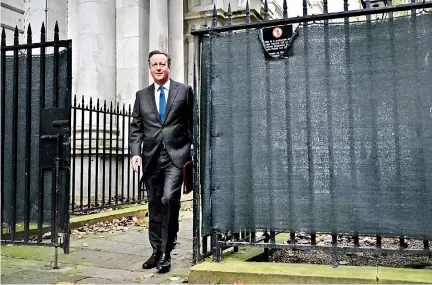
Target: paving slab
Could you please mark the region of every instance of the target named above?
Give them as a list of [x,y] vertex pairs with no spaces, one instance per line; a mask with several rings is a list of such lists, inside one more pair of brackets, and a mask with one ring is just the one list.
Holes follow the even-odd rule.
[[61,272],[49,272],[29,270],[22,270],[20,271],[14,273],[16,274],[11,274],[4,276],[2,276],[1,281],[2,284],[27,284],[31,283],[46,284],[55,284],[61,282],[68,282],[72,283],[76,282],[85,278],[85,276],[80,276],[74,275],[72,276],[69,274]]
[[156,269],[142,270],[142,263],[153,253],[148,238],[148,229],[132,228],[124,232],[100,233],[83,235],[80,239],[77,235],[71,235],[71,254],[65,254],[59,249],[59,269],[51,269],[54,253],[54,248],[35,246],[1,246],[1,265],[2,269],[1,284],[55,284],[59,282],[71,282],[79,284],[131,284],[135,283],[152,284],[178,284],[187,279],[192,262],[192,220],[192,216],[189,212],[181,218],[179,235],[178,246],[173,252],[171,272],[159,274]]

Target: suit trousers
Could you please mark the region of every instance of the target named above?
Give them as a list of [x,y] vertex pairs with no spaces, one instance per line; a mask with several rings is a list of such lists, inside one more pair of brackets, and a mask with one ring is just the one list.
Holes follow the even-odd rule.
[[154,251],[159,250],[165,253],[169,253],[173,250],[173,245],[178,229],[181,192],[181,188],[183,181],[182,169],[175,166],[166,150],[161,147],[154,155],[146,170],[145,181],[148,192],[149,224],[149,239]]

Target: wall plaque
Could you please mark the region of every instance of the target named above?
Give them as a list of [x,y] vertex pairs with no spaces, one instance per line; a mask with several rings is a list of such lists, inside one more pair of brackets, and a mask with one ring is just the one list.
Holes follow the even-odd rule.
[[288,52],[291,46],[293,41],[298,35],[297,29],[293,33],[293,29],[292,25],[285,25],[281,26],[276,26],[272,27],[262,28],[260,32],[260,39],[262,43],[264,49],[267,56],[274,59],[283,58],[288,56]]

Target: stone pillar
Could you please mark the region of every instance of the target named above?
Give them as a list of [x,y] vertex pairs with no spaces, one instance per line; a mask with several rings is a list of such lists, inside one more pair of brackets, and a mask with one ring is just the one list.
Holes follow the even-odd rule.
[[68,39],[72,39],[72,95],[77,94],[77,88],[78,72],[77,74],[78,66],[79,43],[78,16],[78,4],[79,0],[68,0],[68,14],[67,21],[68,25],[67,28]]
[[78,74],[77,91],[77,95],[81,96],[84,95],[87,99],[92,97],[95,103],[97,98],[111,101],[115,99],[115,94],[116,78],[115,74],[116,70],[116,46],[115,39],[116,35],[115,18],[115,1],[109,0],[94,1],[82,0],[78,0],[78,28],[79,34],[78,61],[77,76]]
[[169,24],[168,28],[169,33],[169,37],[168,50],[172,60],[171,71],[171,79],[181,82],[185,82],[185,70],[184,47],[185,43],[184,41],[183,8],[183,1],[177,0],[168,0],[169,4],[168,22]]
[[116,12],[116,48],[117,52],[116,61],[116,76],[117,80],[116,91],[116,98],[118,102],[126,104],[133,104],[135,99],[135,95],[137,91],[145,87],[148,83],[149,71],[147,61],[149,50],[149,44],[148,40],[149,34],[149,0],[141,1],[117,1]]
[[[40,39],[40,29],[43,21],[45,23],[46,33],[46,41],[52,41],[54,38],[54,30],[56,21],[58,22],[59,30],[59,36],[60,40],[65,40],[67,36],[67,11],[68,5],[67,0],[34,0],[30,1],[25,1],[25,16],[24,14],[25,22],[25,28],[27,31],[28,23],[31,23],[33,34],[33,41],[37,43]],[[24,37],[26,38],[26,31]]]
[[[149,26],[149,51],[155,50],[159,50],[165,52],[169,52],[168,47],[168,24],[169,20],[168,15],[168,0],[150,0]],[[149,83],[153,82],[151,76],[149,76]]]

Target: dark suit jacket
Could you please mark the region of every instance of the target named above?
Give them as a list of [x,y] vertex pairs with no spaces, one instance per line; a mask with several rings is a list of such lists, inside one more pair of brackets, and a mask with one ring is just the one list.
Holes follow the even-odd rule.
[[166,107],[165,118],[163,122],[160,119],[155,100],[155,86],[153,84],[137,92],[132,115],[133,119],[130,126],[130,134],[129,145],[132,157],[136,155],[142,155],[144,172],[163,139],[165,146],[172,161],[177,167],[182,168],[191,157],[190,150],[192,140],[193,128],[193,93],[192,88],[188,85],[171,80]]

